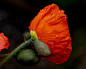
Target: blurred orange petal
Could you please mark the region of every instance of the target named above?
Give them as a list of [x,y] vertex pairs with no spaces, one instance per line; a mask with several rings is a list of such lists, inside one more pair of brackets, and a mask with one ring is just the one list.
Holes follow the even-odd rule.
[[10,44],[8,38],[3,34],[5,33],[0,33],[0,51],[3,49],[8,49],[8,48]]

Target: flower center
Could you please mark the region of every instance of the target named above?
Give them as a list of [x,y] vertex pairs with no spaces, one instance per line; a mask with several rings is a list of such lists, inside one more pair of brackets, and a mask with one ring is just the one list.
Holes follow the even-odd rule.
[[35,38],[38,39],[37,35],[35,31],[31,31],[30,33],[31,35],[31,39]]

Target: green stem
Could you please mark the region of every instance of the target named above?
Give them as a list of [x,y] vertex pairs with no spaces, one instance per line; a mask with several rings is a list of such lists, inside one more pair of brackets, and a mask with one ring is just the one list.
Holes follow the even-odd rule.
[[0,62],[0,67],[8,60],[15,54],[22,48],[28,44],[33,40],[29,39],[30,40],[26,41],[20,45],[13,51],[3,60]]

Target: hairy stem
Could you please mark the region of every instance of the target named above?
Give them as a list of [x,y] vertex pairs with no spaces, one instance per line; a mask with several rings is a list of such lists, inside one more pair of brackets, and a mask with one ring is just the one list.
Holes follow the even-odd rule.
[[0,62],[0,67],[7,61],[14,55],[22,48],[28,44],[33,40],[30,39],[24,42],[20,45],[13,51],[4,59]]

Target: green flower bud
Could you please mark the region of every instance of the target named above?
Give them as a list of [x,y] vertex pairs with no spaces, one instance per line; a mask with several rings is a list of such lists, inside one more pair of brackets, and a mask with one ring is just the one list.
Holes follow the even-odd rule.
[[24,41],[28,40],[31,36],[29,32],[27,30],[23,35]]
[[37,53],[41,56],[45,56],[45,57],[50,55],[51,53],[51,52],[49,48],[46,44],[39,40],[35,38],[34,39],[34,46]]
[[31,49],[22,49],[15,57],[18,62],[24,65],[29,65],[27,66],[32,65],[38,63],[40,59],[39,58],[37,54]]

